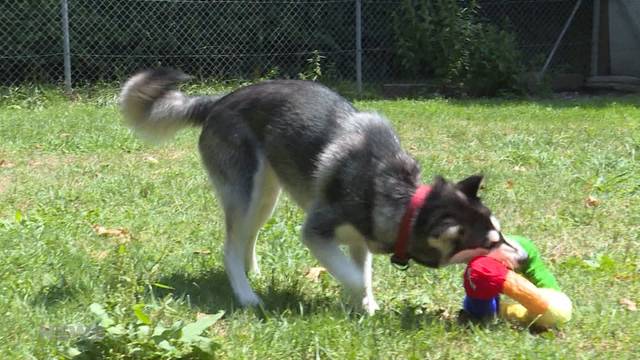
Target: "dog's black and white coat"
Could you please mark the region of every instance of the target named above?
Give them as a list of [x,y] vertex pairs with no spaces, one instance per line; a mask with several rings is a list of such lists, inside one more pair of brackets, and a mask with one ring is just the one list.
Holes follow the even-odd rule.
[[[176,70],[161,69],[139,73],[126,82],[120,96],[121,107],[128,124],[141,136],[156,140],[168,138],[185,126],[202,126],[199,145],[202,160],[225,212],[227,234],[224,249],[224,260],[227,274],[238,301],[243,305],[256,305],[261,301],[249,285],[246,271],[258,270],[254,248],[258,231],[271,214],[282,188],[307,213],[301,240],[323,266],[356,297],[369,314],[378,308],[371,289],[371,253],[392,253],[402,215],[420,182],[417,162],[403,150],[397,137],[388,122],[379,114],[359,111],[342,97],[318,83],[292,80],[270,81],[244,87],[223,96],[190,97],[176,90],[176,84],[188,77]],[[414,261],[430,267],[446,266],[459,253],[471,254],[470,249],[489,248],[501,238],[498,226],[477,195],[482,177],[473,176],[455,184],[436,176],[427,202],[419,209],[411,225],[407,254]],[[341,251],[340,245],[348,246],[349,256]]]

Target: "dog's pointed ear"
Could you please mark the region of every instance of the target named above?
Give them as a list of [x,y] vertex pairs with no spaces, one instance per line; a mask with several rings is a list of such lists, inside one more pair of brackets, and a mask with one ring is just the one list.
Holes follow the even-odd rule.
[[460,181],[456,185],[457,189],[463,193],[470,198],[476,198],[483,179],[483,175],[474,175]]
[[438,187],[446,185],[447,181],[446,180],[443,176],[438,175],[434,177],[433,184],[434,187]]

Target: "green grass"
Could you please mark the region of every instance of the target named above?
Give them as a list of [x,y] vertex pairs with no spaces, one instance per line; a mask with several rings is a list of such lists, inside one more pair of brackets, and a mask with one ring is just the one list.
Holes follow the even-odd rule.
[[[321,358],[534,359],[541,358],[636,359],[640,340],[640,314],[619,303],[622,299],[640,303],[640,97],[526,101],[490,100],[360,101],[358,107],[383,112],[394,124],[406,148],[420,160],[425,182],[438,173],[455,180],[480,171],[487,176],[482,198],[499,216],[507,233],[522,234],[534,239],[575,306],[574,319],[562,329],[538,335],[504,322],[483,326],[458,323],[456,315],[463,295],[460,265],[436,271],[414,266],[404,273],[393,268],[385,255],[374,260],[374,286],[382,310],[373,317],[358,315],[345,304],[338,284],[326,275],[314,282],[304,276],[306,270],[318,264],[298,241],[302,214],[287,198],[281,200],[274,217],[264,227],[257,247],[262,273],[251,281],[266,303],[265,311],[241,310],[234,304],[222,265],[223,218],[197,157],[197,131],[185,130],[170,144],[158,147],[142,144],[121,125],[110,87],[83,93],[71,104],[52,89],[3,91],[0,101],[0,305],[0,358],[62,358],[78,332],[65,333],[73,324],[89,326],[97,322],[88,305],[100,302],[123,323],[134,323],[133,305],[141,302],[153,322],[194,321],[198,313],[226,313],[206,334],[221,346],[216,353],[220,358],[237,359]],[[129,237],[98,236],[92,226],[127,229]],[[595,199],[595,206],[585,206],[588,197]]]

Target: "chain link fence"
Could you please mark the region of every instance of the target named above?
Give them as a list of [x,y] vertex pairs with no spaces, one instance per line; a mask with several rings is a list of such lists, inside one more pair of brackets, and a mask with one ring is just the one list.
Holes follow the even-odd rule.
[[[480,8],[480,15],[483,19],[515,33],[526,70],[539,72],[578,1],[574,0],[479,0]],[[578,9],[550,63],[551,67],[557,71],[581,73],[585,75],[589,73],[592,35],[593,1],[588,0],[580,2]]]
[[27,81],[50,82],[59,82],[63,77],[63,53],[61,23],[61,2],[41,0],[43,1],[0,1],[0,81],[4,84],[12,84]]
[[[355,81],[358,72],[357,55],[361,54],[360,70],[365,84],[397,79],[398,63],[394,57],[393,14],[404,0],[224,0],[13,0],[0,3],[0,82],[7,84],[29,82],[60,83],[64,78],[61,2],[68,2],[71,74],[74,84],[90,83],[99,80],[121,80],[138,70],[158,65],[177,67],[199,78],[221,80],[269,77],[297,77],[319,59],[325,81],[342,80]],[[539,70],[562,29],[577,0],[479,0],[481,17],[485,20],[506,27],[515,33],[528,67]],[[566,67],[585,74],[588,70],[591,31],[591,1],[584,1],[563,41],[552,64],[556,68]],[[361,43],[357,44],[357,23],[361,25]],[[356,14],[361,14],[361,22],[356,21]]]

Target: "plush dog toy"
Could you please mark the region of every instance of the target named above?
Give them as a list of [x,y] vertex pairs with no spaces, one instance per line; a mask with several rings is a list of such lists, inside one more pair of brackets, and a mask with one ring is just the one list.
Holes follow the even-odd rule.
[[[470,260],[464,274],[464,285],[466,293],[463,305],[465,311],[474,317],[479,318],[493,317],[498,314],[510,320],[514,320],[526,325],[531,324],[541,327],[549,328],[569,321],[571,317],[572,307],[570,299],[561,291],[555,278],[542,261],[539,252],[530,239],[520,236],[506,236],[505,241],[486,255],[477,256]],[[517,302],[504,301],[501,305],[500,300],[501,292]]]

